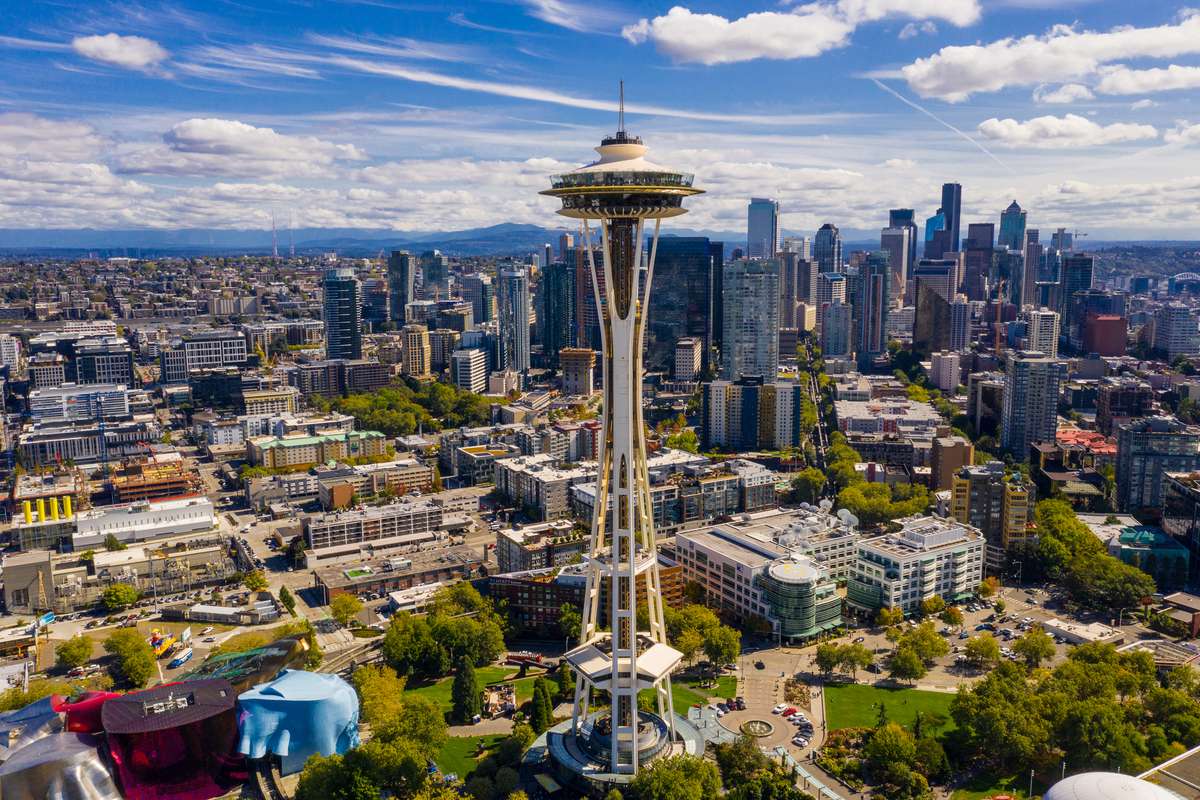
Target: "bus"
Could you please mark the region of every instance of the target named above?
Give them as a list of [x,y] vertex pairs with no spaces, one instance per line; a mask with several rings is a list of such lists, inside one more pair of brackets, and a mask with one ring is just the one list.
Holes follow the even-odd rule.
[[193,650],[189,647],[180,652],[169,664],[169,669],[175,669],[180,667],[192,658],[193,654]]

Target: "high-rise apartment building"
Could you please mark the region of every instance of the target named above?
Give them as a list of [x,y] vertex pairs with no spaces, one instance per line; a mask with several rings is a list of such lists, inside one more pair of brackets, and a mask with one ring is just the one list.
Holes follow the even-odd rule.
[[324,282],[323,317],[325,326],[326,354],[327,359],[362,359],[362,288],[351,267],[337,267],[325,271]]
[[1173,361],[1180,356],[1191,356],[1200,353],[1200,334],[1196,317],[1190,308],[1180,303],[1168,303],[1159,307],[1154,314],[1154,325],[1153,346],[1169,361]]
[[853,351],[852,330],[852,307],[840,300],[824,306],[820,331],[820,343],[823,356],[827,358],[842,358],[849,357]]
[[1011,252],[1020,253],[1023,249],[1025,238],[1027,212],[1023,210],[1015,200],[1001,214],[997,245],[1008,248]]
[[992,278],[995,255],[994,244],[994,225],[990,223],[971,223],[968,228],[968,236],[963,243],[964,273],[960,290],[971,300],[981,301],[989,299],[990,282]]
[[1130,375],[1107,376],[1100,379],[1097,385],[1096,414],[1096,429],[1106,436],[1115,435],[1119,427],[1154,413],[1155,405],[1155,393],[1150,384],[1140,378]]
[[389,254],[387,273],[387,279],[389,299],[389,318],[397,326],[403,325],[406,321],[406,311],[409,303],[416,299],[415,293],[417,265],[412,255],[406,251],[394,250]]
[[689,337],[680,339],[676,342],[674,366],[674,379],[679,382],[694,382],[700,378],[702,367],[703,342],[696,338]]
[[917,250],[919,230],[915,220],[915,211],[911,209],[890,209],[889,214],[888,228],[905,228],[909,231],[907,263],[910,269],[916,265],[918,256]]
[[974,463],[974,446],[969,440],[961,436],[935,436],[932,441],[931,454],[931,487],[935,491],[943,491],[952,488],[955,475],[962,469]]
[[843,259],[842,242],[839,229],[831,223],[826,223],[818,230],[813,243],[813,258],[817,264],[818,273],[839,273],[843,271],[844,263]]
[[1084,253],[1064,253],[1061,259],[1059,270],[1059,283],[1060,287],[1058,296],[1060,307],[1056,310],[1065,315],[1076,292],[1087,290],[1093,288],[1094,268],[1094,256]]
[[819,333],[822,328],[824,308],[835,302],[847,302],[847,285],[846,276],[842,273],[818,273],[815,292],[816,318],[816,329]]
[[510,369],[519,373],[527,372],[530,367],[530,302],[528,270],[526,265],[514,264],[507,268],[501,269],[498,278],[498,293],[500,348],[500,371]]
[[564,232],[559,235],[558,242],[558,260],[568,264],[572,262],[571,254],[574,249],[574,236],[570,233]]
[[744,376],[760,376],[771,382],[777,375],[779,359],[779,262],[773,259],[759,261],[741,260],[733,263],[725,270],[722,300],[724,341],[722,351],[722,377],[726,380],[735,380]]
[[970,347],[972,327],[972,307],[963,294],[957,294],[949,306],[950,316],[949,349],[957,352]]
[[1120,510],[1132,513],[1144,510],[1161,510],[1163,502],[1162,486],[1165,472],[1189,472],[1200,469],[1200,427],[1188,425],[1173,417],[1153,416],[1134,420],[1118,428],[1116,474],[1117,504]]
[[914,317],[912,342],[914,351],[923,355],[942,350],[959,348],[951,347],[951,324],[950,305],[955,296],[956,285],[957,262],[947,259],[934,259],[924,258],[918,264],[913,274]]
[[732,450],[745,451],[758,449],[779,450],[799,445],[802,439],[800,421],[805,391],[802,385],[786,382],[764,382],[759,376],[732,381],[713,381],[702,384],[701,441],[704,448],[720,447]]
[[451,381],[455,386],[479,394],[484,392],[487,388],[488,364],[487,353],[482,349],[474,348],[456,350],[451,355],[450,363]]
[[893,226],[882,229],[880,248],[887,255],[890,271],[890,285],[891,301],[901,303],[905,294],[905,289],[915,262],[910,260],[912,237],[915,227],[903,226]]
[[940,391],[952,395],[961,383],[961,366],[962,362],[960,354],[956,351],[940,351],[931,354],[931,378],[934,384]]
[[0,334],[0,366],[5,366],[15,371],[20,362],[21,344],[20,340],[16,337],[10,334]]
[[554,262],[543,269],[539,284],[539,319],[542,331],[542,347],[549,366],[556,369],[559,364],[559,352],[565,348],[574,347],[576,330],[575,307],[576,292],[575,283],[576,272],[573,264]]
[[707,366],[712,348],[718,344],[717,333],[722,311],[723,243],[710,241],[707,237],[666,237],[659,241],[648,311],[645,317],[645,369],[656,372],[671,370],[675,345],[680,338],[694,338],[701,341],[703,365]]
[[875,359],[887,352],[888,338],[888,317],[893,298],[890,287],[892,269],[886,254],[871,253],[859,267],[859,278],[854,313],[856,324],[854,345],[860,369],[869,369]]
[[747,210],[747,254],[750,259],[774,258],[778,250],[780,238],[780,206],[777,200],[765,198],[751,198]]
[[807,260],[811,260],[812,254],[812,241],[810,237],[802,236],[784,237],[781,247],[781,252],[795,253],[802,259]]
[[1038,229],[1026,229],[1022,250],[1023,254],[1023,269],[1021,287],[1021,305],[1036,305],[1038,300],[1038,283],[1041,277],[1041,270],[1044,257],[1042,245],[1039,240],[1040,233]]
[[1029,309],[1025,314],[1028,326],[1028,332],[1025,349],[1044,353],[1051,358],[1057,358],[1058,352],[1060,329],[1059,315],[1055,312],[1044,308],[1039,309]]
[[415,324],[408,324],[403,329],[403,356],[402,367],[405,375],[420,379],[431,377],[431,367],[432,357],[429,330],[425,325]]
[[954,518],[977,528],[982,532],[986,541],[985,565],[990,574],[999,574],[1005,566],[1006,554],[1012,547],[1037,539],[1033,526],[1036,491],[1032,483],[1018,472],[1007,470],[1003,462],[993,461],[986,464],[965,466],[953,477],[951,509]]
[[432,300],[448,298],[450,294],[449,285],[450,280],[449,269],[449,258],[436,249],[421,254],[419,261],[421,276],[421,299]]
[[1031,443],[1043,441],[1054,441],[1057,427],[1057,407],[1061,387],[1067,376],[1067,363],[1040,352],[1015,350],[1007,352],[1001,431],[1001,446],[1019,460],[1027,459]]

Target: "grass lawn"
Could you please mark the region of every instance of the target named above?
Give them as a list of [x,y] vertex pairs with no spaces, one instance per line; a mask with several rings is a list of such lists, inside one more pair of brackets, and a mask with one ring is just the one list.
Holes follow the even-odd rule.
[[435,759],[440,770],[446,774],[455,773],[461,779],[465,779],[474,768],[476,764],[475,754],[480,741],[484,743],[485,752],[496,745],[506,737],[500,734],[493,735],[466,737],[450,737]]
[[942,731],[953,729],[954,725],[949,716],[949,707],[955,695],[951,693],[934,692],[897,688],[882,688],[858,684],[833,684],[825,687],[825,703],[829,729],[834,730],[843,728],[872,726],[877,722],[879,704],[883,702],[890,720],[910,727],[917,712],[938,713],[949,721]]
[[[1019,798],[1029,798],[1025,791],[1028,786],[1028,776],[1021,780],[1014,776],[999,778],[995,776],[984,775],[978,777],[964,788],[956,790],[951,796],[951,800],[988,800],[998,794],[1007,794]],[[1039,792],[1042,788],[1035,779],[1034,790]]]
[[[433,701],[447,713],[452,707],[451,694],[453,676],[449,676],[434,683],[404,690]],[[488,666],[475,669],[479,686],[485,686],[503,681],[518,673],[518,668],[509,666]],[[518,706],[532,698],[534,681],[544,673],[531,671],[527,677],[515,681]]]
[[736,680],[734,676],[725,675],[719,677],[715,687],[707,687],[695,680],[672,680],[672,697],[676,713],[686,716],[687,709],[693,705],[706,703],[709,697],[733,698],[736,693]]

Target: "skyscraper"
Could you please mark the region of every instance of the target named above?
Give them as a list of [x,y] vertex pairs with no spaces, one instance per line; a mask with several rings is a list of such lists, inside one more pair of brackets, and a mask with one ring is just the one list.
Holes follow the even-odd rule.
[[915,211],[911,209],[890,209],[888,228],[907,228],[909,232],[909,248],[907,262],[910,269],[917,263],[918,226],[915,221]]
[[658,243],[652,291],[646,316],[645,345],[645,366],[648,371],[670,371],[673,361],[676,342],[684,338],[696,338],[702,342],[702,364],[707,368],[715,341],[715,323],[721,311],[721,284],[723,268],[723,243],[711,241],[705,237],[666,237]]
[[326,357],[330,359],[362,359],[362,288],[351,267],[336,267],[325,271],[323,283],[324,296],[323,303],[323,316],[325,327]]
[[778,249],[780,238],[779,204],[777,200],[765,198],[751,198],[747,208],[747,256],[752,259],[774,257]]
[[[601,306],[605,395],[598,475],[588,556],[579,645],[562,656],[575,671],[576,683],[570,726],[547,733],[561,767],[596,781],[623,781],[666,747],[668,752],[703,753],[702,740],[680,734],[691,725],[675,715],[669,679],[683,655],[667,644],[657,559],[643,429],[641,386],[641,309],[649,306],[644,293],[653,286],[654,257],[661,219],[685,213],[681,199],[701,191],[692,187],[692,177],[645,161],[646,146],[624,131],[623,102],[618,133],[601,141],[598,162],[552,178],[552,188],[543,193],[562,198],[561,215],[599,224],[602,234],[605,303]],[[607,587],[609,631],[599,628],[601,587]],[[643,688],[653,693],[655,712],[639,711],[638,694]],[[648,259],[642,260],[643,237],[648,220],[655,221]],[[643,599],[648,621],[644,629],[638,622],[639,594]],[[592,705],[594,691],[603,691],[607,699],[594,711]],[[639,281],[642,263],[646,265],[646,281]],[[777,307],[778,285],[770,286]],[[602,759],[587,753],[604,751]]]
[[960,233],[962,188],[959,183],[947,183],[942,186],[941,209],[945,218],[945,229],[948,233],[948,243],[950,247],[947,252],[959,250],[961,239]]
[[1155,311],[1154,320],[1153,347],[1169,361],[1173,361],[1180,356],[1190,356],[1200,353],[1200,334],[1198,330],[1197,319],[1190,308],[1180,303],[1169,303],[1161,306]]
[[1020,305],[1036,305],[1038,292],[1037,284],[1040,279],[1043,257],[1043,250],[1039,240],[1039,229],[1027,229],[1024,237],[1022,250],[1023,258],[1023,270],[1020,291]]
[[1068,376],[1067,362],[1033,351],[1012,350],[1007,353],[1001,431],[1001,447],[1022,462],[1028,457],[1030,444],[1043,441],[1054,441],[1056,433],[1058,400],[1062,383]]
[[571,260],[570,257],[574,248],[574,236],[570,233],[565,232],[560,234],[558,241],[558,260],[568,264]]
[[860,284],[856,300],[855,316],[857,323],[855,347],[860,369],[865,370],[870,367],[875,358],[887,352],[888,337],[887,333],[888,317],[892,299],[890,290],[891,270],[888,257],[881,253],[871,253],[860,267]]
[[449,296],[449,258],[437,250],[431,250],[421,254],[419,261],[421,272],[422,299],[434,299],[445,298]]
[[936,214],[926,219],[923,255],[924,259],[942,259],[948,253],[957,251],[957,247],[951,247],[949,239],[949,233],[946,228],[946,217],[943,209],[939,208]]
[[1065,315],[1076,292],[1093,288],[1094,256],[1084,253],[1064,253],[1061,257],[1059,272],[1060,291],[1058,296],[1060,307],[1056,310]]
[[990,283],[993,277],[994,251],[994,225],[990,223],[971,223],[968,228],[968,235],[963,244],[965,272],[960,290],[967,295],[968,299],[980,301],[989,299]]
[[495,288],[491,276],[480,273],[474,273],[464,276],[463,281],[463,298],[472,304],[473,321],[477,325],[491,321],[495,315]]
[[1022,209],[1015,200],[1001,213],[997,245],[1006,247],[1013,252],[1021,252],[1024,244],[1027,212]]
[[800,273],[809,271],[809,262],[804,261],[798,253],[789,252],[781,250],[776,259],[779,263],[780,271],[780,328],[796,328],[796,309],[797,303],[807,301],[800,294],[803,275]]
[[950,304],[950,318],[949,347],[953,352],[967,349],[971,341],[972,305],[962,293],[956,295]]
[[846,302],[847,298],[846,276],[841,273],[820,273],[817,277],[815,293],[816,317],[816,331],[821,332],[823,319],[823,309],[834,302]]
[[950,349],[951,341],[950,332],[951,328],[950,305],[955,296],[955,276],[958,265],[953,260],[923,258],[913,272],[914,316],[912,345],[914,351],[924,356],[942,350]]
[[389,299],[389,319],[398,326],[403,325],[406,321],[406,312],[408,304],[416,299],[415,291],[416,266],[411,254],[402,250],[394,250],[389,254],[387,275]]
[[520,373],[528,372],[530,365],[530,303],[528,265],[512,264],[507,268],[501,269],[498,278],[498,315],[500,339],[500,370],[510,369]]
[[890,269],[890,299],[894,302],[902,301],[905,294],[905,288],[915,261],[910,260],[914,242],[912,238],[916,226],[891,226],[881,230],[880,249],[886,253]]
[[549,365],[555,369],[559,366],[559,350],[575,346],[576,319],[575,306],[576,291],[575,282],[576,273],[573,265],[559,261],[551,264],[543,270],[540,280],[538,317],[542,325],[542,346]]
[[405,375],[421,379],[430,377],[432,359],[430,337],[428,329],[425,325],[417,324],[408,324],[403,329],[403,338],[404,346],[402,368]]
[[797,237],[784,237],[781,249],[785,252],[797,253],[801,259],[811,260],[811,256],[812,240],[808,237],[801,236]]
[[825,223],[817,232],[813,245],[813,259],[816,261],[819,273],[839,273],[843,271],[843,261],[842,244],[839,229],[831,223]]
[[773,259],[758,261],[740,260],[732,264],[725,270],[723,293],[724,337],[721,375],[724,380],[735,380],[744,376],[761,376],[768,381],[773,381],[777,375],[779,358],[779,262]]

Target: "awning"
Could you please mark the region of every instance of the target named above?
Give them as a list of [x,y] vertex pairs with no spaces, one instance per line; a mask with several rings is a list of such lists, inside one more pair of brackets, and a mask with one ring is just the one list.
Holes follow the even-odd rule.
[[541,787],[549,794],[553,794],[561,790],[562,786],[552,777],[543,773],[539,773],[534,776]]

